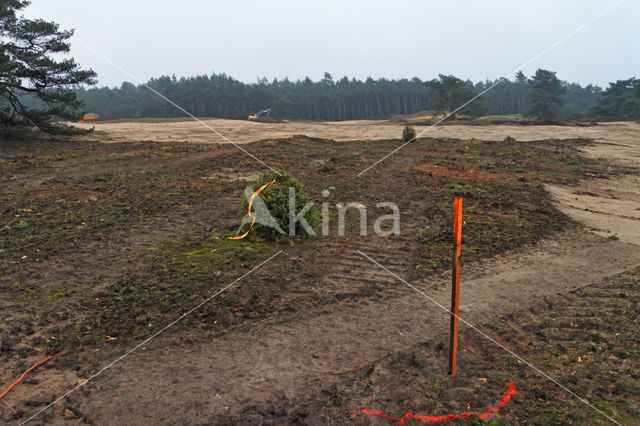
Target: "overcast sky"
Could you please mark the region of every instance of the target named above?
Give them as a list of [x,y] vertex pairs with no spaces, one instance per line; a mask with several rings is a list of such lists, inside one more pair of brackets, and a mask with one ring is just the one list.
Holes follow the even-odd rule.
[[[255,82],[258,77],[298,79],[308,76],[317,81],[326,70],[336,79],[343,76],[432,79],[439,73],[451,74],[474,81],[506,75],[617,1],[615,0],[588,0],[400,1],[368,1],[237,0],[221,2],[201,0],[162,1],[154,0],[34,0],[24,13],[29,17],[37,16],[60,23],[63,29],[76,29],[75,37],[144,81],[154,76],[167,75],[186,76],[224,72],[242,81]],[[539,67],[557,71],[558,78],[583,84],[592,83],[605,87],[608,82],[640,75],[640,1],[627,0],[522,69],[529,76]],[[114,86],[133,79],[75,41],[72,45],[72,54],[81,65],[97,71],[100,85]]]

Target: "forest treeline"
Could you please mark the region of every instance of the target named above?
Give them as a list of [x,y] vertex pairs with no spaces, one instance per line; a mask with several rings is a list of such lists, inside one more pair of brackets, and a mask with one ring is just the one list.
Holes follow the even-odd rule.
[[327,72],[318,82],[309,78],[293,81],[261,78],[255,83],[243,83],[224,73],[180,78],[163,76],[138,85],[126,82],[119,87],[95,87],[98,75],[92,70],[83,68],[68,56],[73,30],[61,30],[57,23],[39,19],[28,19],[21,13],[30,3],[23,0],[2,0],[0,4],[0,137],[14,137],[34,128],[47,133],[73,134],[92,131],[67,125],[83,118],[85,112],[97,113],[103,119],[158,117],[163,118],[184,117],[184,110],[195,116],[245,119],[249,115],[269,107],[274,118],[317,120],[343,120],[388,118],[427,110],[450,113],[446,117],[517,114],[527,115],[537,122],[547,122],[559,116],[585,114],[630,119],[640,118],[640,80],[633,78],[613,82],[605,89],[592,85],[585,86],[560,80],[552,70],[539,69],[529,79],[520,70],[513,79],[488,80],[474,83],[454,76],[441,74],[435,79],[423,81],[418,78],[404,79],[368,78],[364,81],[346,77],[336,80]]
[[[265,77],[254,83],[243,83],[226,74],[214,74],[180,78],[165,76],[150,79],[146,84],[184,108],[191,114],[201,117],[240,118],[246,119],[247,115],[266,108],[271,108],[273,117],[289,119],[329,120],[372,119],[433,109],[436,90],[418,78],[406,79],[376,79],[368,78],[364,81],[346,77],[336,80],[327,72],[320,81],[313,81],[309,78],[293,81],[288,79],[268,81]],[[119,88],[77,88],[76,93],[79,99],[85,102],[85,111],[99,114],[101,119],[156,117],[182,117],[183,113],[152,92],[144,85],[135,85],[125,81]],[[482,96],[481,101],[485,104],[484,113],[493,115],[512,114],[528,114],[531,81],[520,71],[513,80],[472,82],[468,80],[463,82],[469,92],[478,93],[496,84],[493,88]],[[562,100],[556,114],[563,115],[593,112],[602,100],[607,91],[595,85],[582,86],[576,83],[561,82],[563,89],[559,95]],[[638,81],[632,78],[632,85]]]

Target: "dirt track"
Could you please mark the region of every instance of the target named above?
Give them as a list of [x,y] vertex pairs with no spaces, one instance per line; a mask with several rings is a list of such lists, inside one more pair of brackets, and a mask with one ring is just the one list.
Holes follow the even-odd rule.
[[600,235],[607,236],[640,245],[640,177],[637,171],[640,169],[640,129],[637,124],[628,124],[627,128],[634,131],[620,134],[613,132],[608,136],[602,135],[598,136],[594,135],[595,143],[583,149],[584,154],[589,157],[597,159],[608,159],[620,164],[633,168],[635,172],[619,177],[608,179],[595,179],[585,180],[575,187],[546,185],[561,210],[571,217],[584,224],[587,229]]
[[[197,422],[210,422],[225,416],[238,417],[248,408],[265,404],[270,400],[277,405],[287,400],[304,399],[308,391],[318,386],[316,375],[329,371],[337,371],[364,364],[392,352],[401,351],[441,334],[447,327],[448,315],[439,308],[355,253],[347,252],[336,258],[336,268],[346,266],[354,278],[371,273],[381,280],[398,286],[398,298],[363,305],[358,303],[329,310],[323,315],[293,323],[268,322],[248,332],[231,334],[208,342],[175,346],[175,339],[159,339],[148,346],[143,353],[130,357],[95,383],[83,407],[97,424],[110,424],[110,418],[126,418],[129,424]],[[466,269],[462,297],[461,316],[475,324],[484,325],[545,296],[565,293],[638,265],[640,257],[640,247],[620,242],[611,242],[591,234],[572,232]],[[434,281],[412,283],[442,304],[447,305],[449,279],[444,276]],[[362,249],[388,268],[394,264],[379,246]],[[310,412],[308,421],[321,423],[328,421]],[[330,386],[332,379],[319,379],[321,387]],[[320,285],[331,285],[328,280],[320,278]]]
[[585,228],[602,236],[614,238],[640,245],[640,178],[636,176],[626,176],[621,178],[611,179],[598,179],[581,182],[577,187],[564,187],[548,185],[548,189],[558,204],[559,208],[571,217],[584,224]]

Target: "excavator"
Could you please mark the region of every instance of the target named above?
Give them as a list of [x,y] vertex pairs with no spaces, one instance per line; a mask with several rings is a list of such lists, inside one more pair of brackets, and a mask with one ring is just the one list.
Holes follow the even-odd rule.
[[270,107],[269,109],[265,109],[248,116],[248,119],[251,120],[256,120],[261,117],[266,116],[266,117],[270,116],[271,111]]

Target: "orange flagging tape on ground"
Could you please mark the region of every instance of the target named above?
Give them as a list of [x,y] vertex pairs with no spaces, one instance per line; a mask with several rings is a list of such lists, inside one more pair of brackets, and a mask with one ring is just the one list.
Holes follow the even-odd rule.
[[256,220],[256,216],[252,214],[252,206],[254,198],[259,194],[266,188],[269,187],[275,183],[275,179],[261,186],[257,191],[255,191],[249,200],[248,207],[248,216],[252,217],[252,221],[247,231],[243,235],[239,236],[232,237],[228,237],[228,239],[233,240],[239,240],[245,238],[251,230]]
[[9,393],[9,391],[22,381],[27,374],[39,366],[45,363],[51,359],[53,358],[53,356],[49,356],[35,364],[24,372],[23,374],[0,395],[0,399],[1,399]]
[[480,418],[485,418],[491,415],[494,410],[503,406],[511,399],[512,395],[517,393],[514,380],[508,384],[506,391],[495,405],[491,406],[485,411],[481,413],[465,412],[457,414],[451,414],[435,416],[423,415],[417,415],[410,411],[404,414],[402,417],[398,418],[380,411],[376,411],[368,409],[363,409],[362,412],[366,414],[378,416],[403,424],[410,418],[431,422],[436,422],[452,420],[461,418],[465,418],[476,415]]

